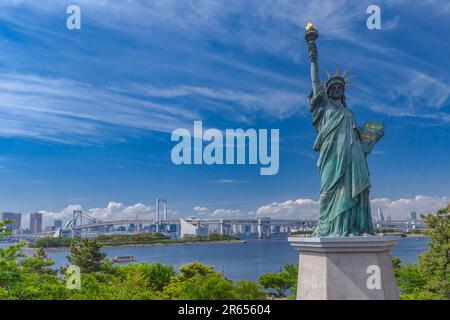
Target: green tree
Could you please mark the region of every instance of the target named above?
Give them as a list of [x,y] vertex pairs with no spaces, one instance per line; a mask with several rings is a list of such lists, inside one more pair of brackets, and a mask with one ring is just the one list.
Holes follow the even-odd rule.
[[9,223],[14,222],[11,220],[7,220],[3,221],[0,221],[0,238],[10,235],[11,233],[6,230],[7,226]]
[[429,250],[419,255],[419,263],[402,265],[396,270],[397,281],[402,291],[401,299],[450,299],[450,204],[445,208],[440,209],[435,215],[429,214],[422,216],[426,225],[430,230],[425,232],[429,238]]
[[278,272],[280,273],[268,273],[261,275],[258,281],[265,289],[273,289],[277,292],[277,296],[282,297],[286,296],[286,291],[289,289],[290,285],[288,278],[286,273],[282,272]]
[[213,274],[213,267],[201,264],[200,262],[195,261],[187,265],[180,267],[179,271],[180,271],[179,279],[182,280],[187,280],[195,276],[205,276]]
[[150,264],[146,263],[141,263],[139,264],[130,264],[116,267],[116,273],[122,280],[124,284],[133,287],[140,287],[144,289],[148,289],[154,291],[160,291],[169,284],[171,279],[175,276],[175,271],[173,267],[169,265],[165,265],[158,263],[154,263]]
[[236,299],[243,300],[263,300],[267,299],[267,294],[263,291],[261,286],[256,283],[252,281],[249,281],[245,280],[243,281],[238,281],[234,282],[234,290],[236,293]]
[[70,263],[79,267],[82,273],[91,273],[100,271],[104,262],[106,255],[105,253],[101,252],[101,245],[94,239],[89,238],[85,238],[80,240],[72,242],[70,249],[70,255],[66,257]]
[[77,290],[70,290],[70,300],[150,300],[155,299],[156,295],[153,291],[145,289],[140,286],[135,286],[134,283],[128,283],[116,275],[102,272],[97,273],[85,273],[81,274],[81,289]]
[[6,248],[0,248],[0,299],[31,299],[35,300],[40,299],[47,299],[51,300],[58,299],[65,299],[67,296],[67,291],[61,279],[56,276],[55,272],[48,272],[48,268],[54,262],[50,261],[44,261],[40,255],[36,255],[32,257],[25,256],[21,250],[26,243],[22,242],[15,245],[11,245]]
[[404,264],[406,265],[401,265],[398,269],[394,269],[397,279],[397,284],[401,287],[402,293],[402,298],[414,298],[414,294],[418,294],[420,291],[424,291],[424,287],[427,281],[425,275],[421,272],[419,264]]
[[392,259],[392,263],[394,271],[397,271],[401,266],[402,262],[399,257],[394,256]]
[[21,248],[26,244],[20,243],[16,245],[11,245],[6,248],[0,248],[0,284],[1,292],[0,299],[9,299],[13,298],[10,292],[15,286],[17,284],[21,282],[23,274],[22,274],[19,262],[19,259],[24,256],[21,252]]
[[49,259],[46,253],[43,248],[44,247],[39,247],[35,252],[32,257],[25,257],[21,263],[28,271],[43,274],[52,274],[56,275],[57,271],[50,268],[54,265],[54,261],[51,259]]
[[250,300],[265,299],[266,294],[261,291],[261,287],[256,284],[249,281],[242,281],[234,282],[228,279],[224,278],[222,274],[218,272],[214,272],[212,267],[203,265],[197,261],[180,268],[180,273],[171,279],[170,283],[166,286],[160,296],[161,299],[186,300],[228,300],[232,299],[239,300],[248,299]]
[[288,275],[288,280],[290,284],[289,291],[294,294],[296,294],[297,290],[298,278],[298,264],[285,264],[284,266],[284,270]]
[[21,269],[21,276],[20,281],[16,283],[9,291],[10,297],[7,299],[32,300],[63,300],[69,298],[69,290],[66,288],[65,283],[54,274],[43,274],[35,272],[31,272],[25,269]]
[[294,294],[295,294],[297,287],[298,269],[298,265],[290,264],[286,264],[283,271],[276,273],[268,273],[264,274],[259,278],[258,282],[266,289],[272,289],[276,291],[278,297],[282,297],[286,296],[287,291],[289,291]]
[[440,209],[435,215],[429,214],[423,217],[427,227],[432,229],[426,233],[430,237],[429,245],[430,250],[420,255],[420,263],[421,271],[427,279],[424,289],[436,295],[450,299],[450,204],[445,208]]

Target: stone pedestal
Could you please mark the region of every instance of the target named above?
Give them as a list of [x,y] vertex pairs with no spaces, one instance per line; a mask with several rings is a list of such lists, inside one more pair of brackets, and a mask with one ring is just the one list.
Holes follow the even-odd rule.
[[391,248],[397,243],[400,237],[368,236],[366,237],[328,238],[312,237],[308,238],[298,237],[290,237],[289,240],[292,246],[299,251],[299,266],[297,300],[392,300],[399,299],[393,269],[390,253]]

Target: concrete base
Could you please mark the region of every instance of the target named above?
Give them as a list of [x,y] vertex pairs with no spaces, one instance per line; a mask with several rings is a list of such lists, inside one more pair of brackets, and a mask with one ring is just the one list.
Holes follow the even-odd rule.
[[326,238],[313,237],[309,238],[295,237],[288,238],[292,246],[299,251],[299,266],[297,300],[399,300],[390,253],[391,248],[397,243],[400,237],[366,236],[368,237]]

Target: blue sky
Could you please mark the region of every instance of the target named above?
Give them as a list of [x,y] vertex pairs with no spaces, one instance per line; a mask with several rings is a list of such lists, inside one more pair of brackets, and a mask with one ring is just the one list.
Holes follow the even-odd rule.
[[[386,135],[369,158],[372,181],[372,209],[380,207],[395,217],[404,217],[410,209],[420,212],[436,209],[450,200],[450,113],[449,94],[450,44],[448,39],[450,4],[446,1],[276,1],[249,0],[243,1],[184,0],[144,1],[87,1],[1,1],[0,17],[0,210],[21,212],[44,211],[48,223],[54,218],[64,218],[76,206],[104,218],[116,218],[126,215],[152,215],[156,195],[168,199],[171,214],[179,216],[234,216],[313,217],[317,212],[319,180],[316,164],[318,154],[311,150],[315,136],[306,100],[310,87],[309,64],[303,36],[305,22],[313,20],[321,34],[318,43],[322,76],[336,64],[356,75],[347,93],[347,101],[360,124],[370,119],[386,123]],[[259,176],[259,166],[174,166],[170,160],[170,133],[177,128],[193,129],[193,120],[202,120],[205,127],[223,130],[227,128],[280,128],[280,172],[274,176]],[[366,7],[377,3],[382,9],[382,30],[368,30]],[[67,30],[66,9],[72,3],[81,7],[81,30]]]

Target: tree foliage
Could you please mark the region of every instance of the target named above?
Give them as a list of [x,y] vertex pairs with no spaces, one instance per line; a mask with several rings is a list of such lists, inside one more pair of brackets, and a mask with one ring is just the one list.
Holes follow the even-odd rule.
[[31,272],[35,272],[41,274],[51,274],[56,275],[57,271],[52,268],[54,261],[48,258],[46,253],[42,247],[39,247],[35,252],[32,257],[25,257],[21,263],[25,268]]
[[100,271],[106,255],[105,253],[101,252],[101,245],[94,239],[88,238],[84,238],[84,239],[73,242],[70,248],[70,255],[66,257],[70,263],[74,265],[79,267],[82,273],[90,273]]
[[83,239],[72,246],[68,258],[69,262],[80,267],[81,271],[81,289],[69,289],[66,285],[66,277],[57,275],[57,271],[52,269],[53,261],[48,258],[43,248],[39,248],[31,257],[22,253],[22,249],[25,243],[21,243],[4,248],[0,248],[0,299],[39,300],[123,300],[174,299],[264,299],[266,295],[260,286],[250,281],[232,281],[227,279],[220,273],[214,272],[212,267],[195,262],[180,268],[180,273],[176,273],[173,267],[169,265],[141,263],[115,266],[108,262],[97,243],[91,239]]
[[426,233],[429,238],[429,250],[419,255],[419,263],[402,265],[396,270],[397,281],[402,290],[402,298],[407,299],[450,299],[450,203],[446,208],[442,208],[435,214],[428,214],[422,217],[426,225],[429,229]]
[[165,286],[167,286],[175,275],[175,271],[173,267],[169,265],[165,265],[158,263],[149,264],[147,263],[141,263],[139,264],[130,264],[121,266],[117,266],[115,272],[125,284],[131,287],[139,287],[157,292],[158,291],[162,291]]
[[7,231],[7,225],[13,221],[11,220],[6,220],[4,221],[0,221],[0,238],[10,235],[11,233]]
[[254,283],[249,281],[238,281],[234,282],[228,279],[224,278],[222,274],[218,272],[214,272],[212,267],[203,265],[198,262],[194,262],[180,268],[180,273],[171,279],[170,283],[165,287],[161,295],[163,299],[184,300],[248,300],[246,299],[257,300],[264,299],[266,295],[261,291],[261,287]]
[[[100,251],[101,245],[93,239],[76,239],[71,245],[70,254],[67,258],[70,263],[80,267],[81,273],[81,289],[71,289],[67,288],[64,277],[58,276],[56,271],[52,269],[53,260],[49,259],[42,247],[38,248],[33,256],[25,256],[21,251],[25,243],[10,246],[4,249],[0,248],[0,299],[68,299],[83,300],[162,299],[203,299],[207,300],[224,299],[254,300],[266,298],[266,294],[258,284],[250,281],[232,281],[224,277],[222,273],[214,271],[212,267],[196,262],[180,267],[178,274],[172,267],[158,263],[149,264],[143,263],[114,266],[105,258],[105,254]],[[219,236],[203,239],[206,241],[225,239]]]
[[4,248],[0,248],[0,299],[36,299],[47,300],[64,299],[68,297],[66,289],[62,282],[56,275],[56,271],[51,270],[51,265],[53,265],[53,261],[42,256],[42,251],[31,257],[26,256],[22,253],[22,249],[25,244],[24,242]]
[[286,296],[288,290],[293,294],[295,294],[297,289],[298,269],[298,265],[292,264],[286,264],[281,272],[275,273],[271,273],[263,274],[258,280],[261,285],[266,289],[271,289],[275,290],[278,297],[282,297]]

